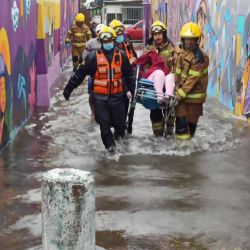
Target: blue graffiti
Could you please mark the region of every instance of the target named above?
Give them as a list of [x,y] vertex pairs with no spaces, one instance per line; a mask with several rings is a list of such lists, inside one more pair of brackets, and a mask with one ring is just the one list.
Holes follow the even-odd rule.
[[26,113],[27,107],[27,102],[26,87],[26,82],[24,77],[20,74],[19,73],[18,82],[18,99],[23,100],[24,102],[25,113]]
[[230,22],[231,18],[230,10],[227,8],[225,12],[225,22],[228,23]]
[[13,5],[11,12],[11,16],[13,24],[13,28],[15,32],[16,31],[18,27],[19,19],[19,9],[18,9],[16,1],[15,2],[14,0]]
[[243,16],[238,16],[238,22],[237,29],[237,33],[240,33],[242,38],[241,42],[242,42],[241,46],[243,47],[245,34],[245,17]]
[[3,57],[0,53],[0,76],[4,74],[5,70],[5,66]]
[[26,15],[29,15],[30,14],[31,4],[31,0],[26,0],[25,3],[26,11]]

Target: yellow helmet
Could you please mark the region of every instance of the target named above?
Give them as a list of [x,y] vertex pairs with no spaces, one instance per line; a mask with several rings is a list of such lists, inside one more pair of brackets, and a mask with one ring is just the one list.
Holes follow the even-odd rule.
[[79,12],[76,16],[75,20],[77,21],[75,22],[84,22],[85,21],[85,17],[84,14],[80,13]]
[[124,27],[123,23],[121,21],[114,19],[109,23],[109,26],[113,29],[117,28],[115,27],[120,27],[120,26]]
[[151,34],[156,33],[163,32],[167,30],[167,29],[166,25],[162,22],[160,21],[155,21],[151,26]]
[[112,39],[113,41],[117,36],[115,32],[111,27],[106,26],[104,27],[100,30],[100,31],[98,36],[101,41],[107,41]]
[[109,23],[110,28],[111,27],[115,31],[117,35],[122,35],[124,33],[125,29],[125,28],[122,22],[118,20],[115,19],[113,20]]
[[183,26],[180,33],[181,38],[200,38],[201,34],[201,29],[198,24],[191,22],[184,24]]

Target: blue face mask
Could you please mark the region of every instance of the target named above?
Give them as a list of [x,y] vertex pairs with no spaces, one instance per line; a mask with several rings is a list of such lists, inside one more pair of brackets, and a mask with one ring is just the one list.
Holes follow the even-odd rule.
[[124,40],[124,36],[122,35],[118,36],[117,35],[116,42],[118,43],[122,43]]
[[112,50],[114,48],[114,44],[112,41],[111,43],[107,43],[103,44],[103,48],[106,50]]

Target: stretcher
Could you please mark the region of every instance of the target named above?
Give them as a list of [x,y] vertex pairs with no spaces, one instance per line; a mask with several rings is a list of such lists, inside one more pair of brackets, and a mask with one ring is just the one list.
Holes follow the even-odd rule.
[[[174,94],[173,96],[168,96],[166,97],[164,93],[159,93],[155,91],[153,82],[147,79],[143,78],[139,78],[139,75],[140,65],[137,65],[136,70],[136,74],[135,89],[134,94],[131,100],[130,101],[127,116],[126,124],[130,124],[131,122],[131,114],[134,114],[134,111],[137,103],[141,104],[145,108],[150,110],[161,109],[163,110],[165,127],[164,128],[164,137],[168,136],[167,135],[167,123],[169,118],[171,117],[175,117],[176,96],[175,98]],[[161,100],[160,102],[157,100]]]

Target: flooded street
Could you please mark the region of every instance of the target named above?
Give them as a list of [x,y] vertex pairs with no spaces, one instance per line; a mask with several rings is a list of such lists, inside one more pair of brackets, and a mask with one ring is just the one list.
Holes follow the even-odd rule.
[[187,143],[155,138],[152,134],[149,111],[137,104],[132,137],[128,136],[118,144],[118,153],[112,157],[107,155],[102,144],[98,126],[89,115],[87,88],[83,86],[74,91],[69,102],[63,100],[62,89],[70,75],[71,68],[67,67],[57,80],[51,108],[35,115],[17,137],[0,156],[0,250],[41,249],[41,206],[40,177],[43,172],[56,167],[70,167],[93,172],[96,182],[96,244],[105,249],[127,249],[131,250],[150,249],[179,249],[250,249],[250,130],[247,122],[234,116],[212,99],[207,100],[204,116],[200,121],[196,137]]

